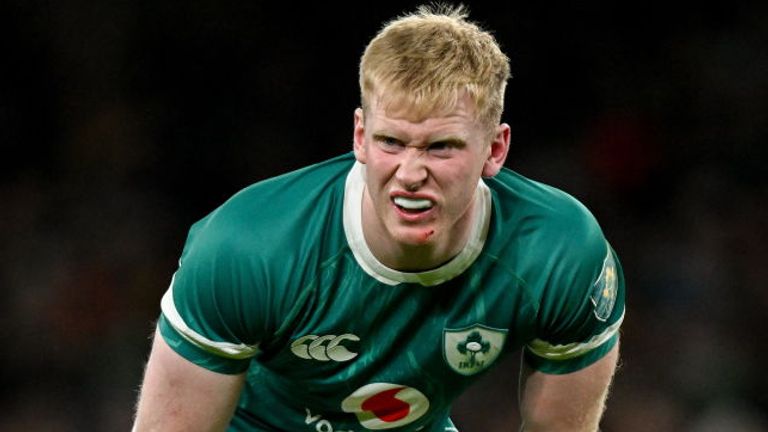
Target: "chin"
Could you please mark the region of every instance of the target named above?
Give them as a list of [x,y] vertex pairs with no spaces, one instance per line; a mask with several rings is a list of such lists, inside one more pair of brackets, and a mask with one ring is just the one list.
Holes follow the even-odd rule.
[[435,238],[436,230],[435,226],[424,226],[422,227],[413,227],[403,228],[401,227],[392,233],[392,237],[400,244],[410,246],[425,246],[433,243]]

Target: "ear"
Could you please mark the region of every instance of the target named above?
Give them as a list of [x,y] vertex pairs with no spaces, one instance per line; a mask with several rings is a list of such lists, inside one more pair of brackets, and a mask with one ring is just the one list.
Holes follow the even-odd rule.
[[482,176],[487,177],[493,177],[500,171],[504,164],[508,153],[510,142],[510,125],[503,123],[498,126],[490,144],[490,148],[488,157],[484,163],[482,172]]
[[364,113],[362,108],[357,108],[354,113],[353,149],[356,159],[361,163],[365,164],[367,160],[365,141]]

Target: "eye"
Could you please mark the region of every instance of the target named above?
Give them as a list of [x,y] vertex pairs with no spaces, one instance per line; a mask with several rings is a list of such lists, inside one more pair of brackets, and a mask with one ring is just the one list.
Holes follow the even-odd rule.
[[373,136],[374,141],[378,143],[384,151],[397,151],[403,147],[403,143],[398,139],[390,136],[384,135],[377,135],[379,134]]
[[399,145],[400,143],[400,141],[394,138],[390,137],[382,137],[381,142],[388,146]]
[[449,141],[438,141],[433,143],[428,146],[428,151],[429,153],[438,157],[446,157],[450,156],[452,152],[456,147],[453,142]]

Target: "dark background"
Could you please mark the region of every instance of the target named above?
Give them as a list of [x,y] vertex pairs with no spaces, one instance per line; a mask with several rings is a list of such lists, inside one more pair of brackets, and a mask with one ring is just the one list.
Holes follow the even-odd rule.
[[[0,146],[0,379],[0,430],[127,431],[160,299],[173,273],[189,225],[247,184],[351,150],[352,114],[358,103],[357,62],[366,44],[384,21],[411,7],[408,3],[332,5],[329,1],[307,5],[250,1],[204,2],[112,1],[0,1]],[[768,376],[765,372],[768,251],[766,166],[768,159],[768,6],[732,2],[715,6],[530,6],[528,1],[499,4],[471,3],[472,17],[492,30],[511,59],[513,76],[508,88],[504,120],[512,125],[512,147],[507,166],[572,193],[593,211],[622,260],[628,285],[627,316],[623,330],[623,365],[617,377],[604,424],[604,431],[768,431]],[[516,430],[517,358],[509,358],[456,404],[455,420],[464,431]]]

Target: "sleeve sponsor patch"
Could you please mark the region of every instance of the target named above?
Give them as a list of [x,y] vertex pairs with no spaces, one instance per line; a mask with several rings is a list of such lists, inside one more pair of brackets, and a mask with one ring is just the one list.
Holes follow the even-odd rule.
[[601,272],[597,280],[593,286],[591,296],[591,301],[594,307],[593,312],[597,319],[604,322],[611,316],[617,297],[618,283],[618,278],[615,260],[609,247],[605,260],[604,260]]

